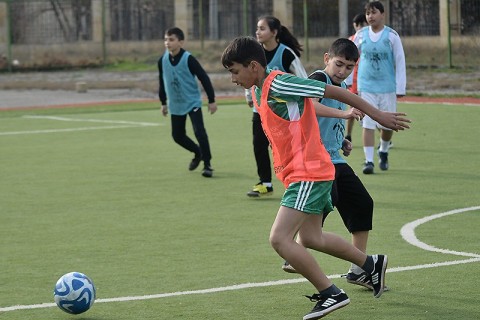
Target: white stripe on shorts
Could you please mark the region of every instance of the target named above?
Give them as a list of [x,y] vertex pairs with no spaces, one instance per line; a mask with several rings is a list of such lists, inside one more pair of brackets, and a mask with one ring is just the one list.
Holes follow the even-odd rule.
[[310,181],[310,182],[306,181],[302,181],[299,190],[296,201],[294,207],[294,209],[301,211],[303,211],[306,204],[308,200],[311,190],[313,186],[314,182]]

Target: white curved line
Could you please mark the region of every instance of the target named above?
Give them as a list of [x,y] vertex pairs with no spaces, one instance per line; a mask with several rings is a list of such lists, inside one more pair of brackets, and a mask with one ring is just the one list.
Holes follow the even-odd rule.
[[427,244],[421,241],[416,237],[415,232],[415,228],[424,223],[428,222],[432,220],[459,213],[470,211],[480,210],[480,205],[475,207],[457,209],[433,215],[416,220],[412,222],[408,223],[401,228],[400,233],[405,241],[415,246],[428,251],[436,252],[461,256],[480,258],[480,254],[464,252],[450,250],[438,248]]
[[[474,257],[469,259],[442,262],[401,267],[394,267],[387,270],[388,273],[401,272],[422,269],[434,268],[438,267],[471,263],[480,262],[480,255],[441,249],[428,245],[418,240],[415,235],[414,231],[417,226],[432,220],[450,215],[469,211],[480,210],[480,206],[467,208],[457,209],[416,220],[403,226],[400,232],[402,236],[408,243],[426,250],[463,256]],[[142,300],[156,299],[177,296],[199,294],[205,294],[250,288],[271,286],[292,284],[306,282],[306,278],[299,278],[272,281],[253,283],[247,283],[222,287],[217,287],[205,289],[165,293],[137,296],[130,296],[111,298],[97,299],[95,303],[120,302]],[[0,307],[0,312],[15,311],[20,310],[56,307],[56,303],[40,303],[42,304],[24,305],[18,305],[6,307]],[[341,278],[340,274],[329,275],[329,279]]]

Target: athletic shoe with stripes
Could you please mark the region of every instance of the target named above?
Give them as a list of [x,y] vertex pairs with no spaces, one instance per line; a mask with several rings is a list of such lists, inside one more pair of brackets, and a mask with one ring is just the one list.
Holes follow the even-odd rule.
[[343,290],[339,290],[342,291],[338,294],[329,296],[323,296],[319,294],[314,294],[311,296],[305,296],[313,302],[317,302],[316,303],[315,307],[307,314],[303,317],[303,320],[312,320],[319,319],[334,311],[343,307],[349,304],[350,302],[349,298]]
[[369,289],[369,290],[373,290],[373,288],[370,275],[369,275],[365,272],[360,273],[362,274],[356,274],[352,272],[350,272],[346,274],[346,281],[351,284],[354,284],[362,286]]
[[385,275],[387,267],[388,260],[386,255],[372,255],[374,262],[374,268],[370,276],[370,279],[372,284],[374,297],[379,298],[384,291],[385,281]]
[[[356,274],[352,272],[348,272],[347,274],[341,275],[341,277],[345,277],[348,283],[357,285],[362,286],[366,288],[371,291],[373,291],[373,285],[372,287],[371,277],[365,272],[360,273],[362,274]],[[385,285],[384,286],[384,292],[389,291],[389,287]]]

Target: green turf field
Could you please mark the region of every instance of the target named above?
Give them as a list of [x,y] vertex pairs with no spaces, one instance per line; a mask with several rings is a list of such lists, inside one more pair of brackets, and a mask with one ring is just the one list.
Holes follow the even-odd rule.
[[[169,119],[162,117],[155,103],[148,104],[5,112],[0,112],[0,319],[80,319],[84,320],[169,319],[299,319],[314,306],[302,295],[314,293],[313,287],[299,276],[284,273],[281,269],[282,259],[269,247],[268,236],[283,190],[279,182],[275,181],[275,195],[265,199],[248,199],[245,194],[257,179],[251,143],[251,111],[242,103],[220,104],[216,115],[204,114],[213,154],[214,178],[201,177],[200,169],[190,173],[187,168],[192,155],[177,146],[171,138]],[[424,104],[401,104],[399,110],[407,112],[413,121],[411,130],[393,135],[394,147],[390,153],[390,171],[368,176],[361,174],[363,155],[359,125],[355,127],[354,150],[349,162],[358,173],[375,200],[374,229],[370,237],[369,252],[389,254],[388,291],[378,300],[362,288],[348,284],[338,276],[346,271],[350,264],[319,253],[315,255],[326,273],[349,294],[351,305],[325,317],[329,319],[478,319],[480,312],[478,297],[480,250],[480,151],[478,147],[480,107]],[[97,302],[87,313],[73,317],[53,306],[53,289],[57,278],[70,271],[83,272],[92,278],[97,288]],[[324,229],[349,237],[338,216],[332,213]],[[435,219],[420,221],[415,229],[415,220],[438,214]],[[410,242],[401,237],[401,229],[409,236]]]

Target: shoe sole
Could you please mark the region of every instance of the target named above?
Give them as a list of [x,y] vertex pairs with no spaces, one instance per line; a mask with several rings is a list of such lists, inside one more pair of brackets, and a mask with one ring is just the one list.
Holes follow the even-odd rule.
[[[357,282],[352,280],[348,280],[347,278],[347,283],[348,283],[361,286],[369,290],[369,291],[373,291],[373,287],[366,284],[362,282]],[[388,286],[384,285],[383,293],[384,292],[390,291],[390,288]]]
[[350,300],[348,299],[336,304],[330,308],[328,308],[320,312],[312,313],[307,315],[303,317],[303,320],[314,320],[319,319],[327,315],[332,312],[341,308],[344,307],[350,303]]
[[388,258],[385,254],[382,267],[381,276],[382,274],[381,281],[381,287],[379,291],[374,296],[375,298],[379,298],[383,293],[385,290],[385,275],[387,267],[388,262]]
[[285,272],[293,274],[297,274],[298,273],[294,268],[290,266],[288,267],[282,266],[282,270]]
[[267,193],[262,194],[258,193],[247,193],[247,196],[253,198],[259,198],[265,196],[269,196],[273,194],[273,192],[269,192]]

